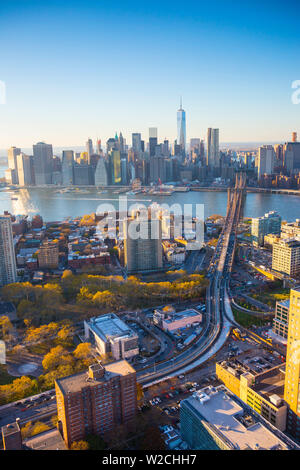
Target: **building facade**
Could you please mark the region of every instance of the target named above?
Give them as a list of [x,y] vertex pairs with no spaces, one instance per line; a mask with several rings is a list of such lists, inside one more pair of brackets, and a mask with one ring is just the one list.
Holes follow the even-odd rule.
[[0,286],[16,282],[17,278],[16,265],[15,252],[14,248],[13,239],[11,219],[9,215],[2,215],[0,218]]
[[59,426],[66,444],[69,448],[72,442],[84,439],[87,434],[94,434],[103,436],[121,424],[126,424],[135,417],[137,410],[137,390],[135,370],[125,361],[119,361],[105,365],[95,364],[89,367],[88,373],[84,372],[59,379],[55,381],[55,385]]

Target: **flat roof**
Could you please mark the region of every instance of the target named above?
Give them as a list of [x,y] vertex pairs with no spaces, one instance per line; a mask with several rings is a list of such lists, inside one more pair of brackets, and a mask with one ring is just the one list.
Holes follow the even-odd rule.
[[20,428],[18,423],[17,422],[13,422],[6,425],[1,428],[3,436],[8,436],[17,432],[20,431]]
[[91,330],[98,336],[103,340],[106,341],[111,338],[124,337],[137,337],[137,334],[123,321],[116,315],[112,313],[92,318],[88,321],[86,323]]
[[[193,396],[183,401],[187,403],[199,416],[203,418],[212,425],[212,430],[221,436],[226,443],[237,449],[243,450],[248,449],[263,449],[267,450],[276,449],[287,449],[287,446],[274,434],[258,421],[257,421],[235,400],[228,393],[226,388],[223,386],[209,390],[207,388],[193,394]],[[201,400],[201,393],[203,397]]]
[[24,443],[27,447],[33,450],[68,450],[64,441],[58,429],[51,429],[51,430],[38,434],[32,437],[25,440]]
[[56,380],[56,382],[63,394],[78,392],[83,388],[89,386],[96,386],[100,383],[106,383],[112,378],[118,376],[125,376],[136,372],[134,368],[125,360],[121,360],[105,365],[105,373],[103,377],[96,379],[88,378],[88,371],[61,378]]

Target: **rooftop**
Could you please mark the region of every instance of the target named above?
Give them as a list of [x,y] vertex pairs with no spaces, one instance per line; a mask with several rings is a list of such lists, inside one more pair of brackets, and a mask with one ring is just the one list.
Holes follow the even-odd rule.
[[104,341],[107,341],[108,339],[120,337],[137,337],[136,333],[124,322],[116,315],[112,313],[104,315],[98,317],[94,317],[90,319],[90,321],[85,322],[88,327],[99,337]]
[[216,388],[213,387],[204,389],[194,393],[192,397],[185,400],[181,403],[187,403],[190,408],[209,423],[211,430],[217,434],[228,447],[241,450],[255,450],[259,449],[264,450],[287,449],[287,447],[278,437],[246,411],[233,396],[229,395],[227,389],[223,386]]
[[125,376],[129,374],[135,373],[135,369],[125,360],[121,360],[105,365],[105,371],[104,376],[99,378],[93,379],[89,377],[88,372],[83,372],[59,379],[56,380],[56,382],[63,394],[79,392],[83,388],[88,386],[91,387],[99,385],[99,383],[106,383],[114,377],[121,376]]
[[8,436],[11,434],[13,434],[20,431],[20,428],[18,422],[15,421],[2,427],[2,432],[3,436]]
[[51,430],[41,433],[25,440],[24,445],[28,448],[32,450],[67,450],[67,448],[60,433],[57,429],[51,429]]

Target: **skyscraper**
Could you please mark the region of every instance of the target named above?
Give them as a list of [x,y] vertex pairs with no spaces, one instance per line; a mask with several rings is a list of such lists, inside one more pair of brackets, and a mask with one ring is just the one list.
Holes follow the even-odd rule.
[[186,149],[186,116],[185,112],[182,107],[182,101],[180,101],[180,107],[178,111],[177,112],[177,143],[181,148],[184,153],[185,153]]
[[287,431],[291,434],[296,436],[300,441],[300,360],[300,288],[296,287],[290,291],[289,318],[288,331],[285,376],[284,399],[289,406],[287,425]]
[[62,184],[65,185],[70,185],[74,184],[74,154],[73,150],[64,150],[62,153]]
[[98,161],[96,168],[95,175],[95,185],[98,186],[107,186],[108,184],[108,177],[107,166],[104,158],[101,156]]
[[18,181],[20,186],[25,186],[33,184],[32,179],[32,160],[30,156],[23,154],[25,153],[20,153],[17,157],[17,167]]
[[209,166],[212,170],[212,168],[216,168],[220,166],[220,161],[219,140],[219,129],[216,129],[208,128],[207,135],[207,166]]
[[16,182],[14,183],[17,184],[19,183],[18,179],[17,168],[17,156],[21,153],[21,149],[20,148],[12,147],[9,149],[8,150],[8,168],[12,170],[14,170],[14,176],[15,180],[12,182]]
[[90,158],[93,153],[94,153],[93,148],[93,144],[92,139],[89,138],[86,143],[86,151],[88,155],[88,163],[90,160]]
[[16,282],[17,277],[16,268],[16,264],[13,240],[12,230],[11,219],[9,215],[2,215],[0,218],[0,286]]
[[[124,221],[124,254],[125,264],[128,272],[137,272],[155,270],[162,268],[162,236],[161,219],[157,218],[149,218],[146,216],[138,215],[134,218]],[[136,227],[140,227],[140,236],[137,238],[132,235],[134,225]]]
[[259,147],[259,148],[257,160],[257,167],[258,179],[259,179],[265,174],[273,174],[276,161],[276,159],[275,152],[273,146],[269,145],[265,145],[261,147]]
[[53,152],[52,145],[41,142],[33,145],[34,169],[35,177],[35,181],[36,185],[43,185],[52,183],[52,170]]
[[137,155],[141,153],[142,150],[141,145],[141,134],[139,133],[132,133],[132,148],[133,150]]

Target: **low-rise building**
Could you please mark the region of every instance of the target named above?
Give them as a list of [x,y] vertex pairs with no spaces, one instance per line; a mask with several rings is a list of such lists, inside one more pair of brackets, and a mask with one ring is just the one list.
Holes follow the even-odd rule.
[[85,334],[85,338],[95,344],[100,355],[111,354],[115,360],[124,359],[128,359],[139,354],[138,336],[129,326],[113,313],[112,313],[92,318],[88,321],[84,321]]
[[171,308],[156,309],[153,314],[153,322],[164,330],[170,332],[195,325],[199,325],[202,321],[202,314],[197,310],[192,308],[177,312],[174,308],[170,307]]

